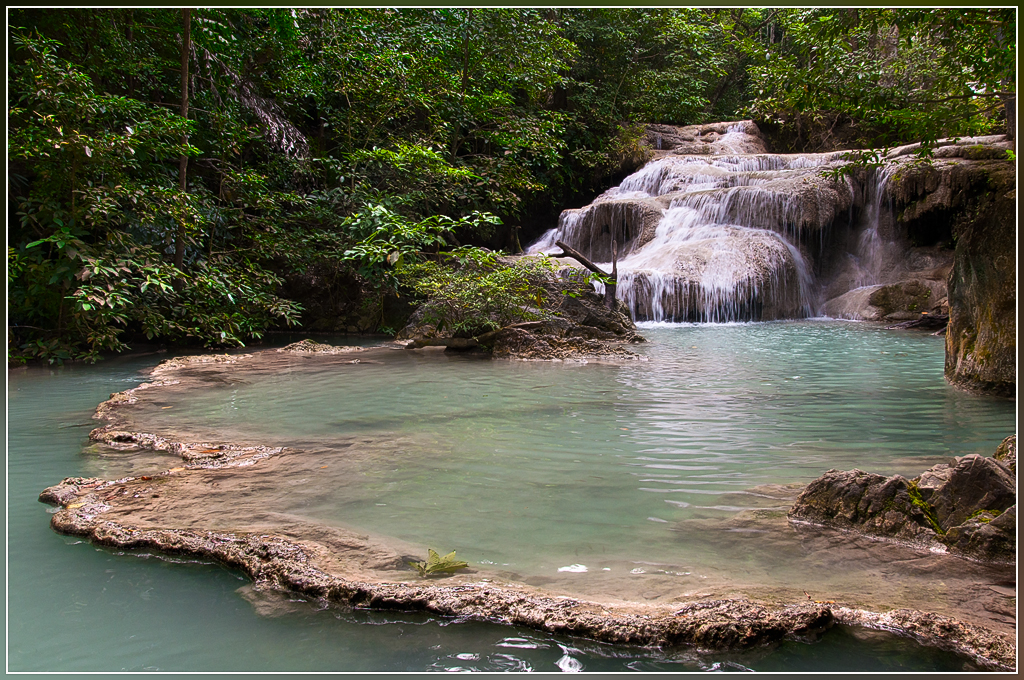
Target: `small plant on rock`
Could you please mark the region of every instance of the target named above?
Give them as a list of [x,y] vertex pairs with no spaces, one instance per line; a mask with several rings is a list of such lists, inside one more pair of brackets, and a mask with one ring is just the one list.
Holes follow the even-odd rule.
[[468,563],[463,561],[459,561],[455,559],[456,554],[455,550],[442,557],[432,549],[428,549],[428,561],[408,562],[408,564],[416,569],[422,578],[437,574],[443,574],[452,573],[468,567]]

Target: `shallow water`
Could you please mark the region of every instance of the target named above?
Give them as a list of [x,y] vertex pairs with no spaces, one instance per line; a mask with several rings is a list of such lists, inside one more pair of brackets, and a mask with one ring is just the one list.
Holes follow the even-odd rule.
[[[742,492],[767,483],[805,483],[830,467],[912,475],[954,454],[989,453],[1014,428],[1013,403],[957,394],[942,382],[942,339],[846,323],[791,323],[647,328],[649,361],[622,366],[492,362],[394,351],[385,365],[361,364],[333,373],[302,371],[206,390],[159,410],[164,426],[200,419],[210,427],[255,439],[297,432],[305,443],[352,435],[388,436],[409,446],[345,469],[350,479],[333,478],[329,464],[283,510],[443,550],[455,549],[476,567],[499,569],[536,583],[584,592],[627,589],[661,599],[678,594],[795,583],[795,573],[817,569],[813,577],[835,591],[850,586],[850,576],[837,577],[818,536],[761,544],[763,527],[735,522],[743,509],[775,507],[772,500]],[[721,662],[762,669],[863,669],[875,655],[890,669],[959,669],[960,661],[905,641],[836,630],[816,645],[788,644],[769,653],[698,659],[684,654],[608,647],[486,624],[441,622],[422,616],[352,614],[302,605],[278,617],[261,616],[234,591],[245,582],[219,567],[119,556],[49,532],[45,507],[34,500],[41,489],[75,473],[113,476],[164,463],[152,455],[82,453],[93,408],[109,394],[139,383],[136,371],[157,361],[150,357],[86,367],[12,372],[9,387],[9,669],[251,670],[255,639],[270,669],[423,670],[454,668],[556,670],[579,663],[587,670],[706,670]],[[772,551],[799,562],[778,574]]]
[[[241,382],[167,397],[145,420],[171,432],[203,422],[216,431],[247,439],[314,447],[338,437],[370,435],[387,443],[355,464],[345,464],[347,454],[323,457],[265,502],[281,511],[364,530],[443,551],[456,549],[462,559],[538,585],[554,584],[583,595],[649,599],[733,594],[767,586],[809,590],[872,604],[884,601],[914,606],[901,595],[873,584],[883,563],[812,543],[816,537],[796,532],[781,519],[794,494],[764,485],[805,484],[831,467],[913,476],[954,455],[991,452],[1013,428],[1012,403],[959,394],[941,382],[942,339],[844,322],[787,322],[760,324],[645,327],[652,343],[639,347],[651,360],[623,365],[497,362],[394,350],[372,362],[322,371],[306,360],[276,375],[241,376]],[[773,523],[729,522],[754,509]],[[922,577],[922,584],[936,575],[930,563]]]

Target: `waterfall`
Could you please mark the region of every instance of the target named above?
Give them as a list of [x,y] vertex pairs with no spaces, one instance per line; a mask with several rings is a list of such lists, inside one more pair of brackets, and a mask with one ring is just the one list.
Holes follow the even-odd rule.
[[[748,148],[751,136],[732,127],[715,142],[722,153],[705,155],[664,153],[583,208],[563,211],[557,228],[549,231],[528,249],[529,254],[557,252],[555,242],[561,239],[610,271],[611,239],[619,243],[617,294],[636,320],[722,322],[811,317],[821,302],[802,242],[823,243],[823,230],[853,205],[853,190],[849,181],[822,178],[821,167],[838,161],[838,154],[734,154],[734,148]],[[873,236],[864,231],[864,265],[869,265]]]
[[856,287],[864,287],[881,283],[888,267],[891,253],[894,249],[889,235],[885,233],[888,219],[892,217],[892,206],[886,198],[886,188],[893,172],[892,165],[873,170],[873,175],[866,184],[866,217],[859,230],[853,254],[856,277],[854,282]]

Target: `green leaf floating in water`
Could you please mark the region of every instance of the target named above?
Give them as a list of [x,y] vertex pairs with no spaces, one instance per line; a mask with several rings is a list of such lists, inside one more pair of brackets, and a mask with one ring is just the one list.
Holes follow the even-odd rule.
[[442,557],[439,556],[437,552],[432,549],[428,549],[428,560],[425,562],[421,561],[417,562],[408,562],[409,565],[417,569],[417,570],[423,578],[434,574],[451,573],[468,567],[468,562],[455,560],[456,552],[454,551]]

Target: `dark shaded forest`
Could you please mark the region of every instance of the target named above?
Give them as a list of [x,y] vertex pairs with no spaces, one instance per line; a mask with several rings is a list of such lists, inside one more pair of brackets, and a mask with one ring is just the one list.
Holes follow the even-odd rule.
[[532,264],[508,264],[493,253],[513,253],[555,223],[561,209],[586,202],[645,161],[644,124],[680,125],[753,118],[778,152],[878,148],[915,141],[933,142],[943,137],[1015,132],[1015,9],[322,9],[16,9],[8,14],[8,362],[90,360],[140,341],[235,347],[276,329],[315,330],[310,312],[326,298],[366,320],[359,330],[391,333],[418,300],[443,298],[473,324],[500,306],[519,309],[537,294],[529,285]]

